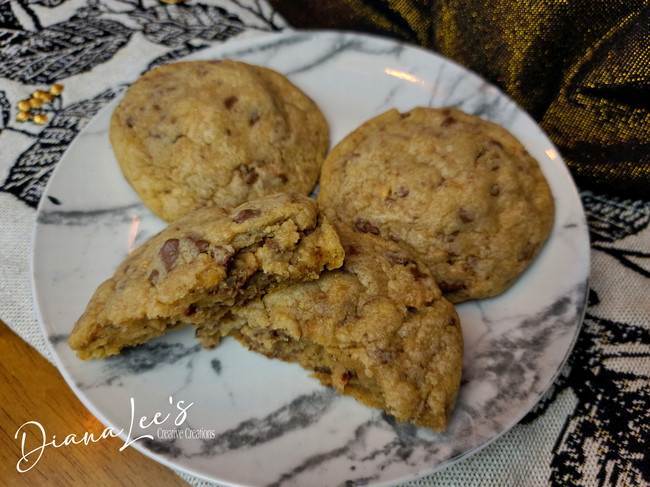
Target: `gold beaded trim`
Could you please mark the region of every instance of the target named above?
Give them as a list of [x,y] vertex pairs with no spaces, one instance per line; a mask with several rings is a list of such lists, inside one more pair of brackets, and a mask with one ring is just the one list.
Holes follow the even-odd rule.
[[29,99],[25,99],[18,102],[17,107],[19,111],[16,117],[17,121],[24,122],[31,120],[35,123],[41,125],[47,123],[49,117],[44,113],[38,112],[43,106],[53,101],[55,97],[59,96],[63,92],[64,86],[60,84],[54,84],[50,87],[49,91],[39,90],[34,91]]

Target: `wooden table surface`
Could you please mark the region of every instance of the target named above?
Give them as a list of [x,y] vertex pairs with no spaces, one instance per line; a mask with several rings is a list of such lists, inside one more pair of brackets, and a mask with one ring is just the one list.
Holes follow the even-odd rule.
[[[43,435],[36,421],[41,425],[49,443],[54,435],[61,443],[70,433],[82,437],[86,431],[99,438],[105,428],[82,404],[69,387],[56,368],[37,351],[18,336],[4,323],[0,321],[0,404],[2,409],[0,427],[0,484],[4,486],[48,487],[53,486],[90,486],[94,487],[113,486],[189,486],[186,482],[169,469],[130,447],[120,451],[124,441],[118,438],[109,437],[94,443],[42,448],[42,457],[37,459]],[[30,463],[20,462],[24,473],[18,472],[17,465],[24,453],[20,443],[24,432],[26,440],[24,450],[27,453],[37,448],[36,453],[28,456]]]

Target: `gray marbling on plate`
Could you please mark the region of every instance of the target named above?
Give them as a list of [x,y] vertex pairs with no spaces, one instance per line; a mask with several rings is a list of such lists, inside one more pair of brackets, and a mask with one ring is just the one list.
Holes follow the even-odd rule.
[[[353,34],[318,32],[269,35],[233,41],[200,53],[202,58],[233,58],[274,68],[288,76],[320,105],[330,124],[333,144],[365,120],[392,107],[405,111],[418,105],[458,107],[498,123],[512,131],[539,161],[555,196],[557,215],[551,237],[531,267],[510,290],[496,298],[459,305],[465,341],[465,360],[458,404],[445,435],[397,423],[381,411],[370,409],[321,386],[299,367],[258,356],[229,339],[212,351],[199,349],[189,329],[183,329],[104,361],[81,362],[64,341],[97,285],[108,277],[127,253],[163,227],[163,223],[146,210],[120,174],[107,137],[108,122],[114,103],[102,111],[83,131],[57,167],[40,206],[33,247],[33,272],[37,311],[58,366],[79,397],[104,424],[122,432],[124,440],[174,468],[229,485],[256,486],[288,486],[387,485],[429,473],[473,453],[512,427],[533,407],[558,373],[573,345],[582,320],[588,288],[589,252],[587,228],[577,191],[559,154],[534,122],[498,90],[466,70],[431,53],[388,40]],[[158,411],[158,424],[149,424]]]

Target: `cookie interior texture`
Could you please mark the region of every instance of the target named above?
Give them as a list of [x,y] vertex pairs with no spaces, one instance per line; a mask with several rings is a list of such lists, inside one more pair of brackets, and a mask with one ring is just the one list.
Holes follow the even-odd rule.
[[554,204],[552,194],[538,163],[515,137],[502,127],[454,108],[429,108],[419,107],[405,113],[391,110],[364,123],[333,148],[323,165],[318,198],[339,228],[377,235],[408,247],[429,267],[446,297],[453,302],[490,297],[503,292],[518,278],[538,253],[550,233],[554,218]]
[[117,269],[112,277],[98,287],[67,341],[81,359],[99,358],[118,353],[123,347],[138,345],[175,328],[218,320],[232,305],[239,305],[253,298],[279,282],[316,279],[323,270],[339,267],[343,260],[343,251],[338,235],[320,212],[316,201],[302,195],[276,194],[248,202],[232,210],[215,207],[205,207],[189,213],[172,223],[133,252]]
[[252,350],[270,357],[297,363],[309,370],[324,384],[369,406],[384,409],[398,420],[441,431],[445,429],[459,389],[463,352],[463,340],[458,316],[452,304],[443,298],[428,269],[401,246],[372,235],[341,233],[346,256],[342,268],[323,272],[318,280],[280,286],[242,306],[232,306],[218,322],[200,324],[195,333],[205,348],[215,346],[223,336],[233,336]]
[[164,220],[171,221],[198,207],[212,205],[234,207],[251,199],[278,192],[310,194],[317,181],[321,165],[329,145],[329,127],[318,106],[302,91],[281,74],[270,69],[231,60],[178,62],[154,68],[135,81],[113,113],[110,126],[110,138],[116,158],[125,177],[151,211]]

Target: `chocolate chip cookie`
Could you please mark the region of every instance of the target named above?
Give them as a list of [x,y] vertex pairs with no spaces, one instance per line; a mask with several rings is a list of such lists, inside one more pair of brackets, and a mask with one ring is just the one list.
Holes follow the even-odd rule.
[[197,328],[197,337],[206,348],[216,345],[223,335],[233,336],[251,349],[270,357],[299,363],[324,384],[369,406],[384,409],[398,420],[441,431],[445,429],[459,389],[463,352],[463,340],[458,316],[452,304],[443,298],[428,269],[402,246],[369,234],[341,233],[341,241],[345,249],[345,262],[339,270],[324,271],[317,280],[280,286],[242,306],[234,306],[216,323],[204,323]]
[[111,117],[110,139],[118,162],[125,177],[151,211],[164,220],[170,221],[195,208],[214,204],[225,207],[234,207],[248,200],[278,192],[310,194],[317,180],[321,165],[329,145],[329,127],[319,108],[305,93],[278,72],[265,68],[231,60],[180,62],[157,67],[140,77],[129,89]]
[[99,358],[118,353],[123,347],[141,344],[172,329],[183,326],[214,322],[232,306],[246,302],[278,282],[316,279],[323,270],[339,267],[343,260],[343,250],[337,234],[319,210],[317,202],[305,196],[276,194],[248,202],[232,210],[215,207],[199,208],[175,221],[132,253],[117,269],[112,277],[99,286],[67,341],[82,359]]
[[502,127],[454,108],[419,108],[403,113],[393,109],[368,121],[347,136],[331,151],[323,165],[318,198],[339,227],[380,236],[408,247],[429,267],[446,297],[453,302],[494,296],[508,288],[533,260],[550,233],[554,218],[554,204],[551,192],[538,163],[515,137]]

